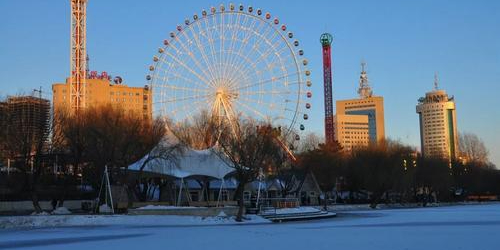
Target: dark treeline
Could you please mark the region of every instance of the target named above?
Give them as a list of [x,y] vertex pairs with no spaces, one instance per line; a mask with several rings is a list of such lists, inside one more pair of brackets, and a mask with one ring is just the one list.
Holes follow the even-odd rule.
[[63,206],[64,199],[75,194],[79,185],[82,190],[82,184],[92,188],[87,198],[94,198],[99,187],[105,166],[109,169],[112,183],[125,187],[128,196],[140,196],[139,183],[131,182],[129,176],[128,166],[153,151],[148,157],[169,157],[173,147],[156,147],[164,137],[166,130],[165,122],[159,119],[151,120],[146,120],[137,114],[127,112],[118,107],[108,106],[88,107],[77,115],[63,112],[54,114],[48,124],[41,124],[24,129],[20,129],[23,125],[30,122],[22,118],[10,116],[8,111],[4,114],[0,136],[1,160],[4,164],[8,161],[10,165],[10,173],[1,175],[4,190],[1,199],[32,199],[35,210],[41,212],[39,201],[40,197],[45,200],[58,200],[58,206]]
[[380,202],[393,203],[399,203],[420,202],[424,205],[428,202],[465,200],[469,195],[477,195],[500,194],[500,171],[495,169],[493,165],[477,161],[452,160],[437,158],[425,158],[415,152],[413,148],[394,141],[385,141],[375,145],[358,149],[348,153],[341,151],[338,146],[330,147],[320,146],[303,153],[300,157],[300,166],[311,170],[315,175],[322,189],[332,197],[334,193],[345,192],[344,200],[338,197],[337,201],[349,203],[364,202],[370,202],[372,207],[376,207]]
[[291,160],[283,142],[287,141],[281,130],[266,123],[240,118],[234,126],[223,126],[222,122],[203,112],[193,123],[186,123],[179,127],[168,124],[179,142],[167,142],[167,122],[160,119],[148,120],[137,114],[126,112],[118,106],[87,107],[77,115],[66,113],[55,113],[47,124],[32,124],[22,116],[14,116],[4,109],[0,122],[0,160],[3,166],[10,165],[7,174],[4,166],[0,175],[0,200],[22,200],[31,199],[36,212],[42,211],[38,200],[57,200],[57,206],[63,206],[64,199],[82,199],[81,192],[84,186],[90,191],[85,199],[94,199],[97,195],[105,166],[109,169],[112,186],[118,186],[127,194],[129,203],[134,200],[145,201],[148,191],[143,187],[166,185],[167,181],[143,175],[141,171],[131,172],[128,167],[142,158],[142,168],[149,162],[159,158],[174,161],[179,150],[186,146],[197,149],[212,148],[235,169],[233,176],[239,183],[234,199],[239,201],[240,209],[238,219],[241,219],[243,208],[243,187],[257,178],[261,173],[279,178],[283,197],[290,191],[292,180],[290,169],[299,168],[311,171],[328,198],[341,202],[370,202],[373,208],[381,202],[423,202],[463,200],[471,195],[500,195],[500,172],[491,164],[487,163],[487,152],[479,139],[469,134],[464,135],[462,151],[467,152],[467,160],[450,160],[435,158],[424,158],[411,147],[392,141],[386,141],[350,152],[342,151],[338,145],[328,146],[323,145],[317,146],[319,141],[316,136],[306,136],[302,146],[295,147],[303,152],[295,155],[298,161]]

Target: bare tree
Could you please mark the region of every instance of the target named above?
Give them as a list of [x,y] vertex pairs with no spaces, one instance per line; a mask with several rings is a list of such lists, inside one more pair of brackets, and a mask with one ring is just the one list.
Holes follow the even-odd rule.
[[84,180],[89,182],[97,191],[105,165],[111,171],[111,181],[124,187],[127,192],[129,203],[133,200],[135,194],[142,194],[138,189],[139,183],[131,182],[128,166],[144,157],[143,165],[140,169],[139,179],[145,165],[151,161],[161,158],[169,158],[172,154],[170,144],[160,143],[164,138],[166,131],[166,123],[163,119],[145,120],[138,114],[125,112],[122,108],[109,105],[88,107],[77,116],[62,113],[58,115],[60,134],[64,142],[63,151],[69,155],[73,166],[83,172]]
[[235,177],[239,182],[236,191],[236,197],[238,201],[239,208],[236,220],[242,222],[244,207],[244,199],[243,195],[245,186],[257,178],[261,169],[265,169],[270,166],[276,151],[280,151],[281,147],[276,143],[275,138],[276,129],[267,124],[259,124],[251,120],[241,120],[236,128],[230,128],[226,127],[222,132],[220,138],[219,143],[221,158],[230,160],[230,164],[235,170]]
[[186,121],[181,124],[175,124],[169,123],[168,125],[172,132],[179,141],[183,144],[193,149],[206,149],[214,146],[221,132],[221,126],[217,119],[214,119],[208,111],[204,110],[198,114],[194,116],[192,121]]
[[313,150],[317,149],[321,143],[322,143],[323,139],[315,133],[309,133],[304,137],[305,138],[300,140],[300,143],[298,148],[298,152],[302,153]]
[[476,134],[465,132],[459,134],[459,150],[465,157],[467,161],[472,161],[484,164],[488,164],[488,155],[489,153],[484,143]]

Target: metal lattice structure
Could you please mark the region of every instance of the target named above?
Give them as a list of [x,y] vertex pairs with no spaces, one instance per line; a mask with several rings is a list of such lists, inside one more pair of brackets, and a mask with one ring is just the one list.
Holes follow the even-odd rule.
[[331,55],[331,44],[333,40],[333,36],[327,33],[321,34],[320,40],[322,47],[323,60],[324,94],[325,120],[325,144],[333,144],[335,140],[334,132],[333,115],[333,109],[332,78]]
[[87,0],[71,0],[71,49],[70,53],[71,73],[70,82],[71,80],[71,95],[70,102],[71,110],[76,113],[80,110],[85,107],[85,91],[86,69],[86,6]]
[[305,130],[301,120],[307,120],[309,115],[305,112],[312,107],[307,98],[312,98],[312,93],[306,88],[311,86],[310,71],[306,69],[307,59],[303,58],[304,51],[299,48],[299,42],[280,20],[258,9],[230,4],[227,9],[223,4],[219,8],[211,7],[209,11],[202,10],[200,17],[196,13],[191,19],[187,19],[173,31],[158,50],[158,55],[153,57],[154,64],[149,67],[151,74],[147,76],[153,95],[153,109],[156,115],[164,116],[178,123],[191,119],[197,114],[205,110],[233,127],[239,117],[263,120],[280,127],[285,138],[299,139],[298,131]]
[[372,97],[373,93],[373,92],[369,84],[367,73],[365,69],[366,65],[367,64],[363,61],[361,64],[361,71],[359,83],[358,93],[360,98],[363,99],[367,98]]

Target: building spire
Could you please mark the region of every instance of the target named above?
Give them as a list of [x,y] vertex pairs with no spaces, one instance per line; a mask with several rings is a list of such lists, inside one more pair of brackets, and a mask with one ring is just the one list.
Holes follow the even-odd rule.
[[366,61],[365,63],[364,59],[361,63],[361,71],[359,83],[358,93],[360,97],[360,98],[365,99],[363,98],[368,98],[372,96],[373,92],[370,86],[369,85],[367,74],[365,69],[366,65]]
[[435,72],[434,75],[434,89],[436,90],[440,89],[438,87],[439,81],[438,76],[438,72]]

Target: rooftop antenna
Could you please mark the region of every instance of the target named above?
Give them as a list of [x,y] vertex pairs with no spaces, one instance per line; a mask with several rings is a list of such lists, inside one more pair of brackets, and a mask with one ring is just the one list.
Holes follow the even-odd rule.
[[366,62],[363,60],[362,59],[361,66],[361,71],[359,83],[358,93],[361,99],[368,98],[372,96],[373,92],[370,86],[369,85],[367,74],[365,69],[366,67]]
[[434,89],[437,90],[439,89],[438,86],[439,81],[438,76],[438,72],[435,72],[434,75]]

